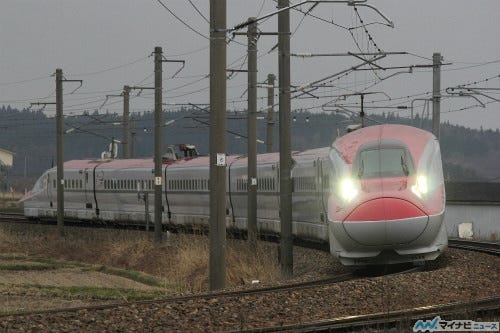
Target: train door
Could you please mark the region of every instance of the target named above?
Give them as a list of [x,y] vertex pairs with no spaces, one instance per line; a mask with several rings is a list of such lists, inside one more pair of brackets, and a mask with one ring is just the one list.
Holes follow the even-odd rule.
[[[172,188],[173,183],[171,180],[170,173],[167,177],[167,172],[170,165],[168,163],[164,168],[164,190],[165,200],[167,211],[167,213],[168,223],[172,223],[172,219],[173,213],[171,209],[171,198],[170,193],[173,189]],[[145,200],[145,197],[143,197],[143,200]]]
[[318,220],[317,213],[318,212],[317,167],[315,159],[302,159],[296,158],[294,166],[292,170],[293,187],[292,200],[292,218],[294,222],[311,223]]
[[331,192],[331,185],[335,177],[334,173],[334,169],[331,162],[330,158],[322,158],[324,159],[319,159],[317,164],[318,168],[319,181],[319,185],[321,208],[320,219],[322,223],[327,223],[328,219],[328,203]]
[[257,217],[259,225],[262,230],[269,231],[279,230],[277,223],[279,220],[279,213],[278,209],[279,205],[278,197],[279,189],[277,189],[277,163],[267,163],[265,164],[258,164],[257,169],[258,182],[257,211]]
[[53,207],[53,198],[55,194],[56,177],[55,173],[49,172],[48,171],[47,178],[47,196],[48,202],[50,207]]
[[86,168],[85,167],[83,174],[83,188],[86,206],[86,209],[92,209],[93,185],[93,180],[92,182],[93,177],[92,173],[92,169]]
[[229,162],[227,168],[227,190],[228,204],[226,204],[228,216],[230,217],[232,226],[241,229],[246,228],[246,185],[247,178],[246,177],[246,162],[244,163],[240,160],[236,159]]

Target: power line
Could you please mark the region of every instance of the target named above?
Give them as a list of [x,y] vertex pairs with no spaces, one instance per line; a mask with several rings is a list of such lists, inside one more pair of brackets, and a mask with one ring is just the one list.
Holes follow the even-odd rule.
[[209,40],[209,37],[203,34],[195,29],[194,28],[179,17],[171,10],[160,0],[157,0],[158,3],[164,8],[181,23],[189,29],[198,35],[208,40]]
[[[354,5],[353,7],[354,11],[358,18],[365,32],[369,39],[369,43],[371,42],[374,47],[376,48],[379,53],[380,53],[384,52],[378,47],[377,43],[376,43],[366,27],[366,26],[358,11],[357,7]],[[353,31],[351,30],[353,29],[349,29],[349,32]],[[352,33],[351,34],[352,36]]]
[[500,78],[500,74],[499,74],[497,75],[496,75],[480,80],[457,85],[457,87],[464,87],[477,84],[480,83],[486,82],[492,79],[496,78]]
[[474,65],[467,66],[455,68],[442,69],[442,71],[454,71],[473,68],[489,65],[492,64],[500,63],[500,59],[498,60],[496,60],[483,63]]
[[291,37],[293,37],[300,27],[304,21],[305,17],[306,19],[307,14],[311,12],[319,3],[314,3],[309,9],[306,13],[304,13],[301,19],[295,28],[291,35]]
[[[466,106],[468,107],[463,107],[458,109],[454,109],[446,111],[442,111],[441,113],[448,113],[459,112],[475,108],[480,107],[480,105],[475,104],[477,105]],[[498,103],[498,101],[490,101],[483,103],[486,105],[494,103]]]
[[209,48],[209,46],[204,46],[204,47],[182,53],[176,54],[169,54],[164,56],[169,57],[174,57],[190,55],[200,52],[204,50],[208,50]]
[[208,77],[209,79],[209,74],[203,76],[203,77],[193,81],[187,83],[176,87],[166,89],[165,91],[168,92],[174,91],[180,89],[197,83],[207,79]]
[[188,0],[188,1],[198,14],[208,23],[210,23],[209,21],[197,7],[191,0]]
[[[309,12],[310,13],[304,12],[302,9],[295,7],[291,9],[298,12],[311,17],[322,22],[327,23],[342,29],[348,30],[348,28],[337,23],[335,23],[332,19],[331,21],[321,17],[314,15]],[[275,0],[273,1],[277,2],[277,0]]]
[[499,61],[500,61],[500,60],[494,60],[478,62],[467,62],[459,61],[449,60],[450,62],[459,64],[474,65],[482,65],[486,64],[495,63]]
[[259,17],[261,14],[263,10],[266,0],[263,0],[259,10],[257,14],[256,16],[255,14],[255,17]]
[[104,73],[118,69],[132,65],[142,61],[148,58],[150,56],[145,56],[127,63],[115,66],[101,70],[92,72],[84,73],[70,74],[68,75],[79,76],[88,76],[100,74]]
[[416,54],[415,53],[407,52],[408,55],[411,55],[416,57],[419,58],[430,61],[432,61],[432,58],[427,57]]
[[37,77],[29,79],[22,80],[0,83],[0,87],[1,86],[15,85],[20,84],[35,81],[45,79],[52,77],[49,75],[50,76],[45,76]]

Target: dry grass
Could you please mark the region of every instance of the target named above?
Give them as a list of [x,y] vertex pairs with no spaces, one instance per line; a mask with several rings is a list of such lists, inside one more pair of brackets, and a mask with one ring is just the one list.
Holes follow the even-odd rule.
[[23,195],[23,194],[16,192],[0,192],[0,200],[20,200]]
[[[104,229],[65,228],[66,234],[62,240],[57,237],[55,226],[24,225],[12,225],[10,226],[0,226],[0,254],[5,255],[18,255],[32,257],[45,257],[132,270],[143,272],[154,276],[164,283],[165,287],[178,292],[191,291],[196,292],[208,290],[208,264],[209,242],[207,236],[183,235],[168,235],[161,245],[153,242],[151,233],[139,231]],[[259,245],[255,253],[250,252],[245,241],[227,240],[227,286],[233,286],[250,283],[254,279],[269,282],[279,280],[279,268],[274,255],[276,251],[276,245],[264,243]]]
[[22,194],[18,193],[0,192],[0,209],[5,210],[20,210],[20,206],[18,202],[22,197]]

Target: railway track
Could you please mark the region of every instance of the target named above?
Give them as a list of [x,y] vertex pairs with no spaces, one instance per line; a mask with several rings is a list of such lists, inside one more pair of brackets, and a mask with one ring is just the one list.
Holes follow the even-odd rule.
[[[179,296],[149,300],[129,302],[123,302],[99,305],[76,307],[57,309],[44,310],[20,312],[0,315],[0,318],[5,317],[12,317],[43,314],[48,314],[83,311],[101,310],[110,309],[127,306],[136,306],[152,304],[159,304],[192,301],[228,297],[257,296],[270,293],[275,293],[291,291],[297,291],[309,288],[313,288],[348,281],[360,279],[368,276],[371,277],[377,275],[367,275],[366,271],[358,272],[352,273],[345,273],[322,279],[293,283],[284,285],[264,287],[260,287],[243,290],[215,292],[206,293],[183,296]],[[386,274],[378,272],[374,274],[389,276],[392,275],[405,274],[420,271],[422,267],[413,267],[401,266],[399,270],[390,271]]]
[[293,325],[275,326],[256,329],[232,331],[249,333],[262,332],[328,332],[368,332],[387,331],[389,328],[397,331],[409,331],[417,320],[431,318],[437,316],[446,316],[446,317],[463,315],[465,313],[470,316],[479,314],[484,315],[490,315],[494,316],[500,314],[500,296],[496,296],[473,301],[459,302],[414,308],[397,311],[383,312],[371,314],[328,319],[314,322]]
[[0,215],[0,222],[19,222],[28,221],[26,217],[25,217],[23,213],[9,212],[1,212]]
[[[472,301],[458,302],[386,312],[382,312],[362,315],[337,317],[293,324],[246,329],[239,328],[233,332],[277,332],[281,331],[306,332],[346,332],[409,331],[418,319],[430,319],[438,315],[446,319],[461,318],[465,315],[468,318],[476,318],[476,314],[483,318],[496,318],[500,311],[500,296],[496,296]],[[353,278],[348,274],[343,274],[331,278],[285,286],[236,291],[211,293],[168,298],[157,300],[102,305],[29,312],[4,315],[0,316],[0,322],[21,323],[26,321],[34,323],[52,323],[52,318],[57,317],[55,323],[66,318],[77,321],[77,328],[80,323],[76,318],[83,316],[92,318],[92,325],[96,324],[98,327],[97,321],[104,320],[109,316],[122,316],[126,309],[131,308],[132,314],[143,313],[140,309],[146,306],[155,310],[176,308],[181,303],[199,300],[207,304],[217,304],[220,309],[221,300],[227,297],[239,300],[244,296],[256,296],[257,300],[261,294],[309,288],[313,288],[324,284],[344,281]],[[414,268],[393,274],[402,274],[414,271]],[[270,299],[281,299],[273,294]],[[252,300],[247,298],[246,303]],[[170,310],[167,310],[167,317]]]
[[457,239],[449,239],[449,247],[462,249],[491,254],[496,255],[500,255],[500,242],[487,242],[471,240]]
[[[450,238],[447,245],[451,248],[463,249],[466,250],[491,254],[496,256],[500,255],[500,242],[491,242],[472,240],[454,238]],[[44,221],[31,221],[25,217],[23,213],[11,212],[0,212],[0,222],[22,223],[51,224],[55,224],[55,222],[50,220]],[[83,223],[76,221],[65,221],[66,224],[70,226],[93,227],[100,227],[100,228],[108,226],[114,228],[119,227],[123,228],[132,227],[136,229],[138,226],[128,226],[124,224],[109,224]],[[295,245],[329,252],[327,244],[316,243],[298,240],[294,240]]]
[[[266,327],[247,331],[251,332],[291,331],[302,332],[318,332],[327,331],[331,332],[359,330],[370,331],[392,329],[399,331],[406,331],[412,327],[417,319],[430,319],[436,315],[448,315],[447,320],[454,314],[459,313],[464,314],[466,310],[468,315],[474,313],[493,313],[493,318],[499,314],[500,304],[500,297],[496,296],[491,298],[472,301],[454,303],[408,309],[404,310],[345,317],[340,317],[310,322],[303,322],[297,325]],[[114,311],[119,308],[138,307],[152,305],[157,309],[157,305],[179,303],[193,301],[206,302],[212,300],[231,298],[240,298],[244,296],[257,296],[266,294],[272,298],[284,292],[308,289],[341,282],[359,279],[367,276],[360,274],[341,274],[324,279],[271,287],[254,287],[244,290],[201,294],[134,302],[123,302],[111,304],[27,312],[5,315],[1,315],[0,317],[18,317],[17,321],[22,321],[23,316],[35,315],[48,317],[52,314],[64,317],[66,313],[72,313],[78,316],[79,311],[86,311],[99,312],[103,310]],[[476,242],[456,240],[451,239],[449,247],[455,247],[498,255],[498,243],[491,243],[486,245]],[[20,214],[0,214],[0,220],[10,219],[23,222],[24,217]],[[392,272],[388,275],[408,273],[420,269],[413,267],[397,272]],[[483,251],[489,247],[497,250]],[[475,318],[470,315],[466,318]]]
[[214,292],[182,296],[177,296],[152,300],[148,300],[131,302],[123,302],[100,305],[46,310],[22,312],[18,312],[14,314],[6,314],[0,315],[0,318],[12,316],[22,316],[36,314],[45,314],[65,312],[74,312],[84,310],[101,310],[115,308],[124,306],[139,305],[162,303],[170,303],[192,301],[203,299],[208,299],[224,297],[233,297],[254,295],[258,295],[267,293],[289,291],[298,290],[347,281],[359,278],[350,273],[345,273],[339,275],[317,280],[301,282],[291,284],[258,288],[254,288],[245,290],[218,292]]
[[[454,238],[450,238],[448,246],[451,248],[455,248],[490,254],[496,255],[500,255],[500,242],[489,242]],[[9,212],[0,212],[0,222],[36,223],[55,224],[55,222],[49,221],[31,221],[26,218],[23,213]],[[323,244],[297,241],[297,245],[310,248],[314,248],[319,250],[328,251],[329,249]],[[106,227],[106,224],[84,223],[83,224],[75,221],[65,221],[66,224],[71,226],[94,227]],[[109,227],[114,227],[112,228],[121,227],[126,228],[126,225],[118,224],[109,224]],[[133,227],[137,229],[137,226]]]

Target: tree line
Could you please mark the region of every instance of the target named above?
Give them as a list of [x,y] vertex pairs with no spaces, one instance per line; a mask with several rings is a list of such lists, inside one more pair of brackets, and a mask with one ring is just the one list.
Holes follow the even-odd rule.
[[[13,186],[19,190],[31,186],[42,173],[56,164],[56,141],[55,118],[41,111],[19,110],[3,105],[0,109],[0,148],[9,150],[15,153],[13,169],[0,169],[0,190]],[[440,139],[444,165],[444,175],[449,180],[474,181],[486,181],[498,177],[498,165],[500,165],[500,130],[473,129],[442,122]],[[102,152],[108,150],[112,140],[121,140],[123,133],[121,115],[116,113],[87,113],[65,117],[64,154],[65,161],[75,159],[99,159]],[[330,146],[337,136],[345,133],[346,126],[354,122],[343,114],[329,113],[314,113],[296,109],[292,114],[292,149],[296,151],[320,147]],[[172,111],[165,111],[163,115],[164,123],[170,123],[163,126],[163,139],[165,148],[169,145],[188,143],[196,145],[200,154],[208,154],[209,132],[209,113],[195,109],[183,108]],[[154,126],[154,112],[142,112],[131,115],[135,157],[144,158],[153,156]],[[227,130],[227,154],[244,154],[247,148],[246,135],[246,116],[244,112],[228,111]],[[400,116],[396,113],[385,113],[381,115],[370,115],[366,122],[368,126],[376,122],[405,124],[430,130],[432,125],[430,120],[418,116],[413,120]],[[266,141],[266,115],[262,114],[262,120],[258,120],[257,137],[260,141]],[[278,151],[279,140],[278,119],[275,119],[274,134],[274,151]],[[264,153],[266,149],[265,143],[258,143],[258,153]],[[119,143],[119,155],[121,151]]]

